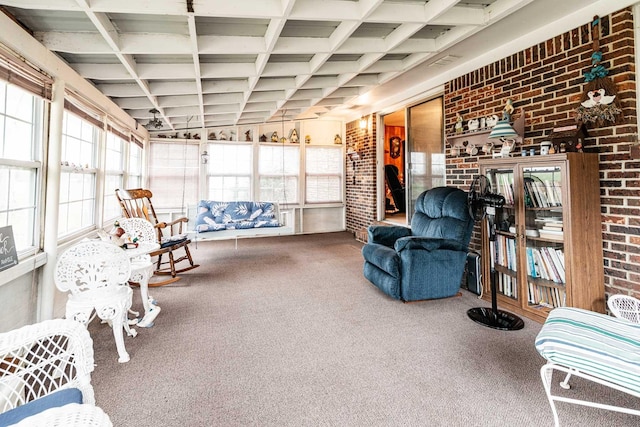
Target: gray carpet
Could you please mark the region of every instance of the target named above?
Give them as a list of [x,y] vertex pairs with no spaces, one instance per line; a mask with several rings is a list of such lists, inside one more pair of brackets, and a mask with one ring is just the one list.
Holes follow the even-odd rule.
[[[465,316],[468,308],[487,304],[465,290],[461,297],[405,304],[387,297],[362,277],[361,245],[347,232],[311,235],[239,240],[237,251],[232,241],[200,243],[192,252],[200,267],[185,274],[179,283],[150,290],[163,309],[152,328],[138,328],[138,337],[124,339],[132,361],[119,365],[111,329],[94,321],[89,328],[94,341],[96,368],[93,379],[97,403],[109,414],[115,426],[529,426],[553,426],[552,416],[538,373],[543,361],[532,344],[541,325],[527,319],[522,331],[502,332],[477,325]],[[638,417],[560,403],[560,421],[563,426],[636,426],[640,421]],[[639,407],[637,400],[574,379],[572,393],[585,393]],[[134,307],[141,309],[138,289],[134,289]]]

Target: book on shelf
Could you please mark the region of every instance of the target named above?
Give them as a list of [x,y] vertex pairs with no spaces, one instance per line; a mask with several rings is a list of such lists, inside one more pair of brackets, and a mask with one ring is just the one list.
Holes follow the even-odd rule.
[[539,231],[540,237],[545,239],[552,240],[561,241],[564,239],[563,230],[558,230],[540,229]]
[[527,247],[525,251],[527,262],[527,273],[530,277],[543,279],[552,281],[560,284],[564,283],[566,279],[564,265],[564,256],[562,250],[550,247]]

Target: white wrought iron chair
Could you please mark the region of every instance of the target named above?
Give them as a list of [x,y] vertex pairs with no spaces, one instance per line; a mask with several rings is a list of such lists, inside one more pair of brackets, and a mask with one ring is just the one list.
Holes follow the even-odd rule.
[[[149,327],[153,326],[153,322],[161,310],[156,301],[153,297],[149,295],[148,289],[149,279],[154,275],[155,266],[148,252],[144,252],[134,257],[130,258],[131,264],[131,275],[129,282],[140,285],[141,297],[145,313],[144,317],[138,321],[137,326],[144,327]],[[135,239],[137,243],[151,245],[155,247],[160,247],[157,243],[156,232],[152,224],[145,219],[132,217],[134,218],[122,218],[117,221],[131,239]]]
[[131,274],[131,264],[128,256],[123,249],[111,243],[96,240],[82,242],[68,249],[60,255],[56,264],[55,281],[57,288],[63,292],[70,292],[66,306],[66,317],[87,325],[96,316],[110,324],[112,328],[119,356],[118,362],[123,363],[131,360],[124,346],[123,328],[129,336],[136,336],[136,331],[130,328],[128,323],[127,314],[132,304],[132,290],[128,285],[128,281]]
[[[91,373],[94,369],[93,344],[89,333],[83,325],[68,319],[54,319],[27,326],[0,334],[0,418],[0,425],[17,422],[16,426],[26,427],[43,426],[112,426],[109,418],[100,408],[95,406],[94,392],[91,383]],[[67,403],[63,400],[53,405],[46,403],[48,397],[58,392],[72,391],[78,389],[81,396],[81,403]]]

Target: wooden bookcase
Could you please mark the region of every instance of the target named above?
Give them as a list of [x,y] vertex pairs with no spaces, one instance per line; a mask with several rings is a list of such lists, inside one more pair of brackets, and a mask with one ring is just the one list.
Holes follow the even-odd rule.
[[488,222],[484,220],[482,228],[482,255],[484,298],[490,300],[490,271],[495,269],[498,308],[542,322],[552,308],[559,306],[571,306],[604,313],[604,282],[598,160],[598,154],[572,152],[552,155],[485,159],[479,161],[480,173],[488,177],[492,186],[492,192],[502,194],[506,200],[504,207],[497,210],[495,215],[496,237],[494,242],[489,242]]

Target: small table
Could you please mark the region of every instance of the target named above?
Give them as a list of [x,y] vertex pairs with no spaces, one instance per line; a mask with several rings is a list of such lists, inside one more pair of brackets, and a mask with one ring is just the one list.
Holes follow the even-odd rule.
[[155,242],[139,242],[137,248],[124,249],[131,261],[131,275],[129,280],[139,284],[141,293],[142,302],[145,312],[143,318],[136,322],[137,326],[142,327],[149,327],[153,326],[153,322],[161,310],[157,303],[148,293],[148,286],[149,278],[153,275],[154,267],[148,254],[153,251],[159,249],[160,245]]

